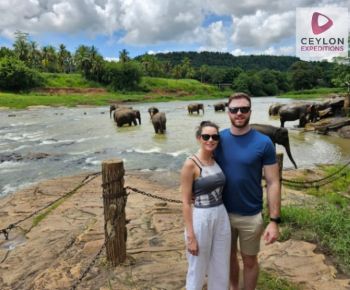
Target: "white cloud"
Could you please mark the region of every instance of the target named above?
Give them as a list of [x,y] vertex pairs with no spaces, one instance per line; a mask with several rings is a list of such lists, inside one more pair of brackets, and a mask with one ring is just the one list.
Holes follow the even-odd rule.
[[[56,34],[86,35],[92,38],[102,35],[109,36],[109,44],[118,45],[124,44],[131,45],[153,45],[156,52],[156,44],[176,43],[185,46],[197,47],[201,50],[222,51],[234,50],[235,54],[244,53],[244,49],[249,47],[257,51],[268,51],[272,46],[275,50],[287,39],[294,36],[295,22],[294,14],[296,7],[336,6],[345,7],[350,7],[350,0],[298,0],[294,1],[286,0],[247,0],[243,1],[225,0],[123,0],[0,0],[0,36],[10,39],[14,39],[14,32],[18,30],[26,32],[33,36],[45,33],[52,35]],[[203,23],[207,15],[215,15],[213,23],[207,23],[203,28]],[[220,16],[232,17],[232,23],[220,21]],[[276,53],[283,52],[281,47]],[[164,50],[169,49],[162,44]]]
[[222,21],[218,21],[213,23],[206,29],[203,29],[202,33],[204,45],[199,48],[199,51],[220,51],[222,52],[227,51],[227,47],[228,41],[227,34],[225,31]]
[[272,46],[262,51],[261,54],[268,55],[295,55],[295,47],[293,46],[288,46],[276,47]]
[[235,56],[248,55],[248,53],[238,48],[236,50],[235,48],[232,52],[231,50],[231,54]]
[[235,46],[252,47],[256,47],[263,48],[284,38],[293,36],[295,28],[291,23],[295,23],[295,11],[290,11],[280,14],[274,14],[270,15],[264,11],[259,10],[253,15],[249,15],[238,18],[234,18],[233,23],[233,31],[232,40]]

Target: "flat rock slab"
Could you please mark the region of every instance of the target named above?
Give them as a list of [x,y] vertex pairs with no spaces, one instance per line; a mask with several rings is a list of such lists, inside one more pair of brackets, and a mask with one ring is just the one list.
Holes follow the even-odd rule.
[[[127,258],[124,264],[114,268],[109,266],[103,246],[104,240],[103,202],[102,197],[101,176],[93,176],[86,182],[86,174],[76,176],[44,181],[0,200],[0,229],[5,228],[10,224],[23,218],[69,192],[75,192],[52,211],[33,228],[32,218],[20,223],[20,227],[10,230],[8,242],[2,237],[0,241],[0,289],[70,289],[74,284],[79,289],[180,289],[184,288],[187,266],[183,230],[182,209],[180,204],[156,199],[130,191],[126,209],[126,218],[128,219]],[[261,266],[266,269],[277,272],[279,276],[303,285],[307,289],[327,290],[332,289],[342,290],[349,289],[349,280],[335,279],[336,271],[334,267],[325,263],[325,256],[314,253],[315,245],[299,241],[289,241],[264,247],[260,255]],[[126,175],[125,184],[162,197],[181,200],[178,184],[171,185],[156,182],[151,175],[138,173]],[[87,268],[87,274],[79,281]]]

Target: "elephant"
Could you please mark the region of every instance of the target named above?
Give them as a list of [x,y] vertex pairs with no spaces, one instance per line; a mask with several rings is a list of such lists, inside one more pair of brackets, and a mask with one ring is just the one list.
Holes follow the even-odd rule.
[[277,144],[282,145],[285,149],[288,156],[293,165],[294,165],[295,169],[297,169],[297,165],[292,156],[290,149],[288,130],[286,128],[276,127],[271,125],[261,124],[251,124],[250,126],[256,130],[266,135],[270,138],[274,145],[277,143]]
[[123,109],[121,108],[128,109],[132,109],[132,107],[126,107],[114,104],[110,105],[110,119],[111,117],[112,112],[116,110],[117,109]]
[[151,118],[153,117],[151,116],[159,112],[159,109],[155,107],[150,107],[148,110],[150,117]]
[[[128,109],[126,108],[121,108],[123,109],[118,109],[114,111],[114,121],[116,122],[118,127],[121,127],[125,124],[129,124],[130,127],[133,123],[136,127],[137,123],[137,119],[136,115],[135,110]],[[141,119],[139,119],[139,124],[141,121]]]
[[227,103],[221,102],[219,103],[217,103],[212,106],[214,106],[214,110],[215,112],[220,111],[226,112],[225,111],[225,107],[227,107]]
[[197,114],[199,114],[201,109],[204,115],[204,105],[201,103],[193,103],[188,105],[188,112],[189,114],[193,114],[193,112],[197,112]]
[[269,111],[269,116],[277,116],[281,107],[285,105],[286,104],[279,103],[275,103],[271,105],[270,104]]
[[156,134],[161,133],[159,134],[164,134],[166,129],[166,117],[164,112],[158,112],[154,114],[153,114],[151,118],[154,129]]
[[280,108],[279,113],[281,126],[283,129],[285,121],[294,121],[299,119],[299,127],[305,127],[305,126],[309,119],[313,104],[307,103],[305,104],[296,104],[286,105]]

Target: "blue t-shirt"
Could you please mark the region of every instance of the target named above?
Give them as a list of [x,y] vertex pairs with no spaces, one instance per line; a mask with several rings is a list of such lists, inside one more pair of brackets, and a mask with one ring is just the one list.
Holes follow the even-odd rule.
[[228,212],[247,216],[257,214],[262,210],[263,202],[263,192],[261,184],[262,176],[262,169],[264,165],[276,164],[276,155],[275,148],[269,137],[253,129],[243,135],[233,135],[229,129],[225,129],[220,132],[220,141],[215,153],[215,159],[223,171],[226,177],[226,183],[223,192],[223,201]]

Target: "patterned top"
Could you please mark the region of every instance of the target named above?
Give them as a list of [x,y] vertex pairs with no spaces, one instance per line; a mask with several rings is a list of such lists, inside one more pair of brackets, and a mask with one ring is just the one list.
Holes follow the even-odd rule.
[[223,204],[222,198],[222,194],[223,188],[225,184],[225,176],[221,169],[215,161],[213,165],[209,165],[207,166],[202,163],[196,155],[193,155],[193,157],[188,157],[199,167],[200,171],[200,176],[193,181],[192,191],[195,198],[194,206],[198,208],[205,208],[217,206]]

